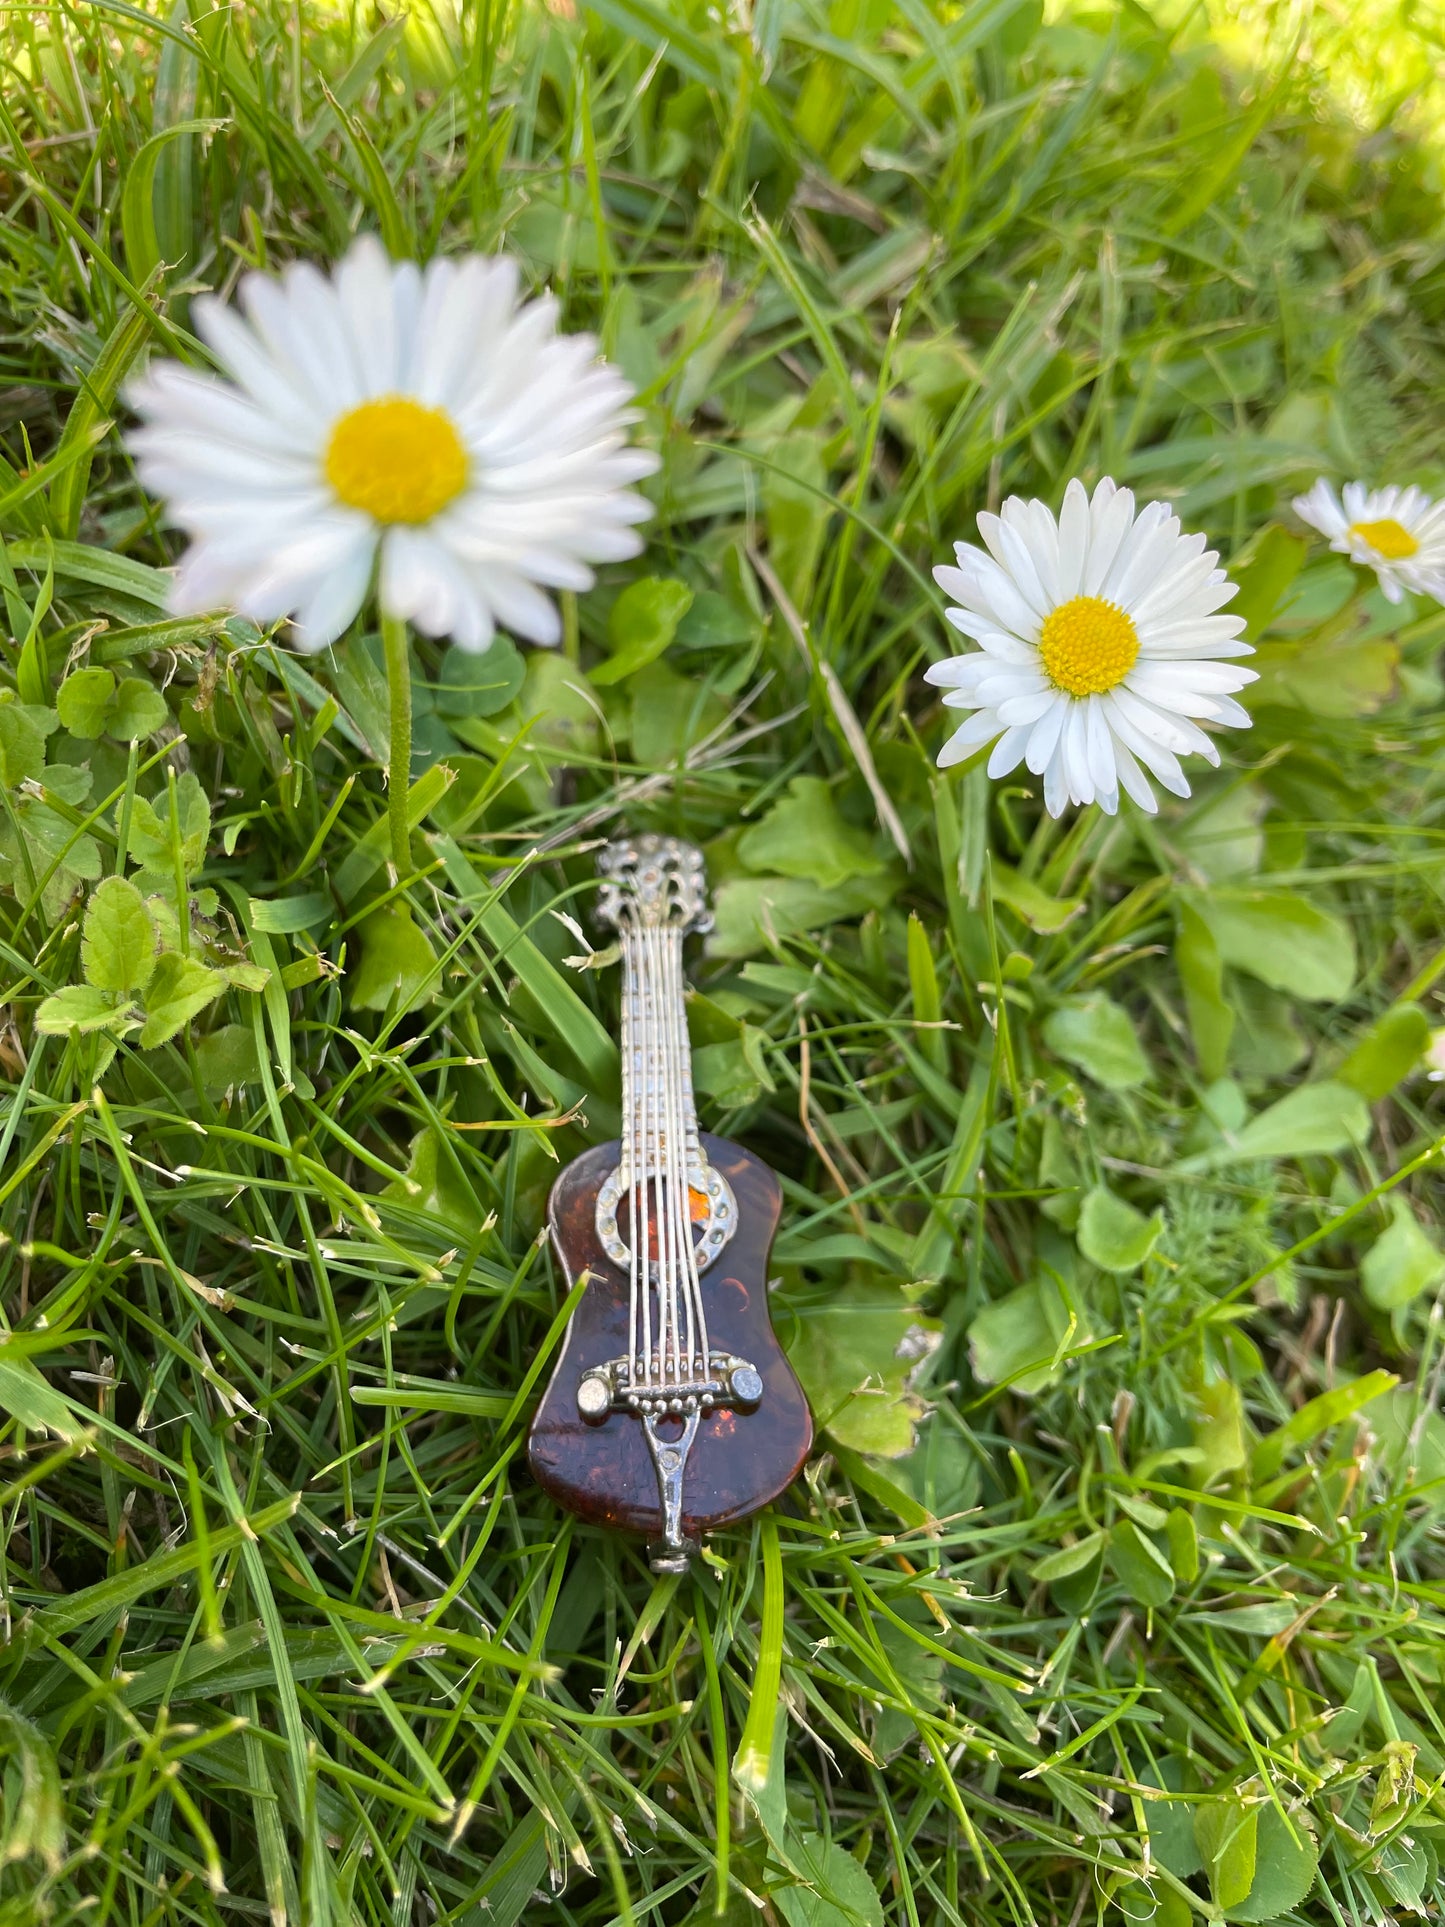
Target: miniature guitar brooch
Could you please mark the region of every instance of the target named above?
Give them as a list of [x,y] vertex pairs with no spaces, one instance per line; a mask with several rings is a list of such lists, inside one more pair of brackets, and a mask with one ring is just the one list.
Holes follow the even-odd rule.
[[701,852],[674,838],[646,835],[609,844],[600,855],[599,919],[616,928],[623,969],[622,1024],[623,1136],[577,1157],[554,1182],[549,1209],[551,1237],[570,1286],[588,1277],[530,1431],[529,1462],[536,1478],[558,1503],[591,1522],[647,1535],[654,1570],[684,1572],[699,1534],[751,1514],[781,1493],[800,1471],[813,1439],[811,1415],[803,1392],[773,1332],[767,1300],[767,1262],[781,1207],[781,1186],[767,1166],[741,1146],[698,1131],[681,968],[684,937],[710,926]]

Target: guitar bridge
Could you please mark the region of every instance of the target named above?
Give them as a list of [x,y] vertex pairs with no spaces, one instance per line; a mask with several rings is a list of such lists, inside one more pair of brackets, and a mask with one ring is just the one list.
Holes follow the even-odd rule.
[[[577,1387],[577,1406],[583,1419],[599,1424],[615,1411],[640,1418],[657,1479],[663,1528],[662,1539],[648,1550],[653,1570],[666,1573],[685,1573],[693,1546],[681,1533],[685,1469],[703,1415],[721,1406],[746,1411],[760,1403],[764,1388],[760,1372],[746,1359],[716,1350],[679,1361],[683,1370],[675,1370],[670,1359],[664,1371],[656,1361],[650,1370],[638,1360],[618,1358],[584,1372]],[[681,1422],[681,1433],[669,1438],[658,1429],[671,1421]]]

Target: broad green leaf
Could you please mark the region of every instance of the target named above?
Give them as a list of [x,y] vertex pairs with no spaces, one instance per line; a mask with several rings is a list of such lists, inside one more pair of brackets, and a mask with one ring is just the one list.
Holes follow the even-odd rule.
[[1213,1081],[1223,1074],[1236,1015],[1223,993],[1223,964],[1219,949],[1208,923],[1188,901],[1180,900],[1175,955],[1201,1075]]
[[40,779],[45,765],[45,740],[58,725],[55,711],[38,706],[5,699],[0,692],[0,785],[15,790],[27,779]]
[[102,881],[93,893],[83,922],[82,965],[87,982],[96,988],[125,993],[144,992],[155,970],[159,940],[154,921],[139,891],[129,881],[113,876]]
[[875,1884],[859,1861],[837,1842],[826,1842],[817,1832],[806,1832],[800,1836],[786,1835],[787,1853],[801,1884],[770,1886],[771,1899],[789,1927],[883,1927],[883,1906]]
[[820,434],[802,430],[783,438],[770,453],[771,464],[761,478],[770,561],[793,604],[800,609],[807,609],[821,552],[830,509]]
[[1138,1528],[1132,1520],[1124,1519],[1116,1522],[1108,1534],[1108,1556],[1111,1567],[1131,1598],[1147,1609],[1157,1609],[1172,1597],[1175,1583],[1174,1572],[1170,1562],[1149,1537]]
[[101,737],[105,732],[116,688],[116,679],[109,669],[91,666],[79,669],[67,676],[56,695],[56,706],[62,726],[80,740],[92,741]]
[[1228,1914],[1246,1901],[1255,1879],[1260,1808],[1233,1796],[1222,1796],[1202,1802],[1195,1810],[1194,1825],[1195,1836],[1216,1906]]
[[1397,693],[1401,651],[1396,639],[1381,635],[1362,637],[1357,633],[1266,642],[1251,663],[1260,677],[1249,693],[1255,707],[1274,705],[1305,710],[1313,715],[1342,720],[1371,715]]
[[914,1375],[935,1349],[940,1326],[937,1320],[918,1314],[895,1286],[854,1279],[820,1302],[789,1305],[794,1332],[788,1343],[789,1356],[806,1393],[819,1428],[853,1451],[894,1459],[910,1452],[915,1442],[915,1429],[927,1407],[910,1385]]
[[453,646],[446,650],[433,694],[436,710],[444,716],[489,716],[505,708],[517,698],[524,682],[526,665],[523,656],[510,639],[497,634],[487,649],[478,653]]
[[189,879],[203,866],[210,832],[211,815],[209,802],[197,776],[188,770],[176,780],[176,818],[173,826],[168,791],[162,790],[154,803],[138,795],[133,804],[129,850],[135,861],[145,869],[173,879],[178,848],[184,875]]
[[1014,1390],[1026,1396],[1042,1389],[1056,1378],[1060,1367],[1054,1362],[1060,1354],[1087,1342],[1089,1334],[1079,1326],[1071,1330],[1070,1312],[1057,1285],[1048,1278],[1020,1286],[976,1315],[969,1328],[969,1350],[974,1375],[985,1383],[1009,1383]]
[[1159,1213],[1146,1217],[1100,1184],[1090,1191],[1083,1201],[1077,1232],[1078,1247],[1091,1262],[1108,1271],[1122,1273],[1136,1270],[1150,1254],[1163,1228],[1163,1219]]
[[1044,1042],[1057,1056],[1083,1070],[1092,1079],[1109,1090],[1120,1091],[1134,1088],[1151,1078],[1151,1068],[1128,1014],[1103,992],[1068,999],[1051,1012],[1043,1026]]
[[807,880],[825,890],[859,877],[874,877],[886,869],[885,861],[875,851],[870,835],[846,822],[837,810],[830,785],[819,777],[799,776],[790,783],[786,793],[759,822],[744,831],[736,844],[738,857],[752,871]]
[[137,1039],[142,1048],[153,1048],[169,1040],[195,1015],[216,999],[226,987],[226,973],[168,950],[161,955],[145,995],[146,1019]]
[[1229,1921],[1251,1924],[1271,1922],[1295,1909],[1306,1899],[1314,1885],[1319,1859],[1318,1848],[1303,1811],[1291,1811],[1288,1823],[1273,1804],[1259,1808],[1253,1877],[1245,1898],[1228,1905]]
[[989,873],[993,897],[1017,915],[1035,932],[1047,935],[1059,932],[1082,911],[1084,904],[1082,897],[1060,898],[1048,894],[1034,881],[1024,876],[998,857],[993,857]]
[[530,747],[552,753],[552,760],[565,761],[597,751],[599,705],[582,670],[557,652],[536,649],[526,660],[523,685],[516,704],[522,720],[533,724],[525,739]]
[[1420,1225],[1409,1202],[1397,1195],[1393,1203],[1393,1222],[1373,1244],[1361,1263],[1361,1283],[1366,1300],[1378,1309],[1391,1312],[1436,1289],[1445,1277],[1445,1255]]
[[0,1770],[14,1786],[13,1800],[7,1802],[8,1829],[0,1847],[0,1866],[14,1864],[35,1856],[53,1872],[61,1865],[65,1845],[64,1806],[58,1766],[49,1740],[37,1726],[5,1702],[0,1701]]
[[1327,1081],[1294,1090],[1249,1121],[1237,1135],[1229,1158],[1256,1159],[1331,1154],[1365,1143],[1370,1133],[1369,1109],[1358,1092],[1338,1083]]
[[702,682],[676,673],[666,662],[658,661],[632,683],[629,726],[633,759],[640,764],[655,768],[676,764],[692,746],[705,740],[724,720],[728,711],[721,697]]
[[1398,1383],[1395,1374],[1377,1369],[1344,1385],[1336,1386],[1308,1401],[1285,1422],[1260,1439],[1251,1453],[1251,1472],[1256,1483],[1272,1478],[1284,1465],[1286,1458],[1390,1390]]
[[1167,1515],[1166,1533],[1169,1561],[1177,1581],[1184,1586],[1192,1585],[1199,1572],[1199,1544],[1198,1531],[1191,1513],[1181,1506],[1175,1506]]
[[357,929],[362,955],[354,974],[348,973],[349,1000],[354,1008],[384,1010],[396,1003],[401,1010],[415,1009],[435,995],[439,984],[435,954],[425,933],[415,924],[408,909],[389,905],[364,918]]
[[1380,1474],[1395,1495],[1420,1491],[1413,1503],[1435,1518],[1445,1514],[1445,1417],[1432,1407],[1433,1392],[1400,1385],[1378,1400],[1368,1416],[1367,1427],[1374,1440],[1373,1458]]
[[108,1028],[125,1021],[127,1005],[117,1002],[114,993],[87,985],[67,987],[45,998],[35,1013],[36,1028],[44,1034],[61,1035],[72,1031],[85,1032]]
[[1347,995],[1355,979],[1355,949],[1349,927],[1338,917],[1293,892],[1281,890],[1247,890],[1218,888],[1205,892],[1189,892],[1183,896],[1212,932],[1223,964],[1247,971],[1264,983],[1303,1001],[1336,1002]]
[[680,623],[693,603],[694,591],[685,583],[674,578],[648,576],[628,585],[615,602],[608,618],[608,642],[613,653],[607,661],[592,671],[592,682],[601,686],[613,684],[640,670],[665,652],[675,638]]
[[1101,1555],[1107,1536],[1103,1530],[1095,1530],[1069,1546],[1063,1547],[1039,1560],[1030,1570],[1030,1576],[1034,1581],[1048,1582],[1069,1577],[1081,1571]]
[[195,1060],[206,1094],[219,1100],[232,1091],[260,1081],[260,1066],[254,1031],[250,1025],[227,1024],[197,1041],[194,1046]]
[[1385,1011],[1365,1030],[1334,1074],[1337,1080],[1357,1090],[1372,1103],[1384,1098],[1416,1068],[1429,1042],[1431,1030],[1430,1018],[1420,1006],[1409,1003],[1396,1005]]
[[1219,1477],[1242,1468],[1247,1461],[1242,1400],[1237,1386],[1230,1379],[1217,1379],[1196,1389],[1194,1397],[1196,1412],[1193,1430],[1195,1446],[1203,1455],[1197,1464],[1199,1483],[1206,1487]]
[[131,741],[152,735],[166,723],[169,713],[164,697],[140,677],[127,677],[120,682],[115,693],[113,708],[106,724],[106,733],[122,741]]
[[828,889],[802,878],[770,877],[731,878],[714,893],[715,926],[706,943],[710,954],[721,957],[741,958],[772,947],[774,942],[845,919],[852,919],[889,901],[897,884],[887,873],[875,876],[858,877]]
[[410,1160],[404,1179],[388,1184],[381,1194],[404,1208],[437,1219],[450,1235],[461,1234],[469,1239],[476,1236],[479,1223],[476,1195],[462,1176],[439,1131],[428,1124],[412,1138]]
[[1239,587],[1227,613],[1245,618],[1247,638],[1254,643],[1266,632],[1273,617],[1282,606],[1307,557],[1309,541],[1277,524],[1269,524],[1249,545],[1243,562],[1233,565],[1231,572]]

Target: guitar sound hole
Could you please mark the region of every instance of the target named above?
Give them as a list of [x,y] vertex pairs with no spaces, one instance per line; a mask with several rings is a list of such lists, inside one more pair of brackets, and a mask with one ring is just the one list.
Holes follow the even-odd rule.
[[[710,1221],[711,1205],[706,1195],[694,1187],[688,1187],[688,1213],[691,1241],[695,1251],[701,1246]],[[659,1221],[654,1188],[649,1185],[640,1217],[646,1231],[646,1249],[649,1260],[656,1264],[659,1260]],[[630,1252],[634,1247],[632,1218],[633,1198],[630,1192],[625,1192],[617,1205],[617,1235]]]

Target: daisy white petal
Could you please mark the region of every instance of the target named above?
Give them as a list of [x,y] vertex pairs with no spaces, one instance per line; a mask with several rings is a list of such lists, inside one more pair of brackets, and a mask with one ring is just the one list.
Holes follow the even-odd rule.
[[383,609],[469,648],[486,647],[498,623],[535,642],[556,642],[561,624],[547,591],[590,587],[595,565],[637,555],[651,504],[631,486],[656,469],[657,457],[628,443],[631,391],[619,373],[599,363],[590,335],[560,336],[554,300],[520,301],[514,264],[470,255],[427,265],[391,261],[375,239],[361,239],[329,273],[299,262],[276,278],[253,273],[242,282],[240,312],[209,296],[194,303],[196,326],[226,378],[158,362],[127,391],[141,421],[130,437],[141,478],[200,547],[183,558],[172,595],[178,610],[230,606],[263,621],[296,617],[301,647],[319,647],[343,631],[365,599],[378,546]]
[[1236,591],[1202,534],[1186,534],[1168,505],[1152,502],[1136,510],[1134,496],[1105,477],[1089,497],[1077,480],[1067,484],[1058,521],[1044,503],[1010,497],[999,515],[978,517],[985,548],[956,544],[954,564],[935,569],[935,579],[953,601],[945,617],[977,646],[930,668],[926,679],[945,690],[944,705],[975,712],[950,739],[939,761],[952,765],[993,741],[988,773],[1002,776],[1022,762],[1044,781],[1044,806],[1055,815],[1068,803],[1116,811],[1122,791],[1148,812],[1158,808],[1150,776],[1178,795],[1190,794],[1178,758],[1189,753],[1218,763],[1218,749],[1202,727],[1248,727],[1250,715],[1234,698],[1256,675],[1229,659],[1252,653],[1239,617],[1216,613]]
[[1445,503],[1437,503],[1416,486],[1373,489],[1358,481],[1347,483],[1338,502],[1330,485],[1321,478],[1305,495],[1295,498],[1293,505],[1298,518],[1328,537],[1331,549],[1349,557],[1356,565],[1373,569],[1386,600],[1398,604],[1407,590],[1445,602]]

